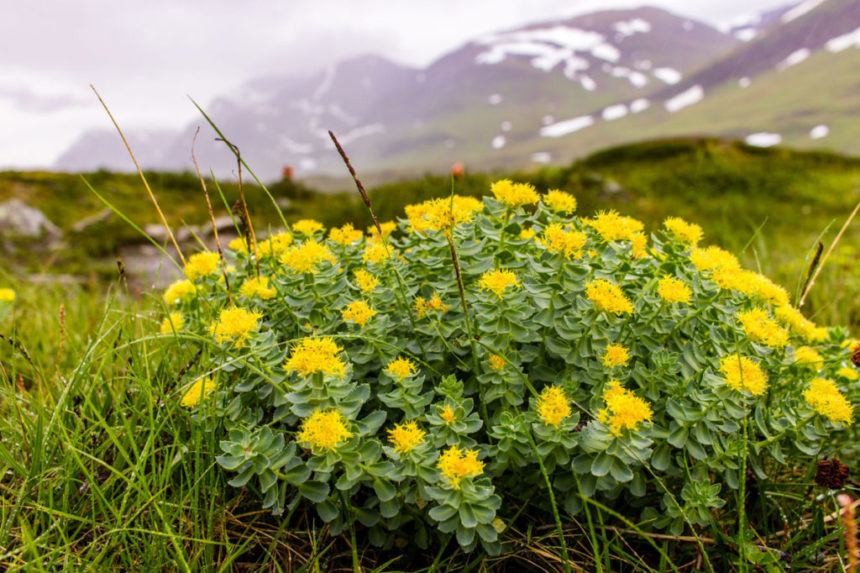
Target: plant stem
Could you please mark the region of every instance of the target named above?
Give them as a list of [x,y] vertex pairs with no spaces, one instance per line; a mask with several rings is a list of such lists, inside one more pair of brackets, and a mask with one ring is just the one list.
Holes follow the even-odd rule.
[[550,479],[533,437],[531,429],[529,428],[527,434],[531,448],[535,455],[542,475],[545,481],[552,509],[558,532],[562,553],[565,571],[569,573],[571,570],[564,533],[563,527]]

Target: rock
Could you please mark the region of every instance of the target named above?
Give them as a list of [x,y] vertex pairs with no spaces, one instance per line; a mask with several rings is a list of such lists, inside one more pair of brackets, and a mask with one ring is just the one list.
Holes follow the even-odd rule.
[[54,224],[38,209],[16,198],[0,203],[0,235],[10,239],[56,239],[62,236],[62,231]]
[[76,233],[81,233],[91,226],[107,221],[112,216],[113,212],[110,208],[106,208],[93,215],[83,218],[72,225],[71,230]]

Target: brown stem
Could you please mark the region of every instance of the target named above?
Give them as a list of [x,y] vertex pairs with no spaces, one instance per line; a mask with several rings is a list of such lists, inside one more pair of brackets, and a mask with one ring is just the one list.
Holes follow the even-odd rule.
[[254,254],[255,265],[257,277],[260,277],[259,251],[258,251],[255,233],[251,220],[244,193],[242,174],[242,166],[243,162],[241,158],[241,154],[239,148],[234,144],[228,140],[221,138],[221,140],[233,150],[237,158],[238,172],[238,185],[241,203],[243,210],[243,217],[248,235],[246,242]]

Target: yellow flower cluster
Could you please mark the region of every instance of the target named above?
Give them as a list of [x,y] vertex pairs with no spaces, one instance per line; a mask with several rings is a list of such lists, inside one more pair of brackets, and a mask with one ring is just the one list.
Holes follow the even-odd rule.
[[418,319],[423,318],[432,312],[439,312],[444,313],[449,309],[448,305],[444,304],[438,294],[434,292],[430,299],[426,300],[422,297],[416,297],[414,305]]
[[277,295],[275,289],[270,286],[270,282],[268,277],[263,276],[259,277],[253,277],[246,280],[240,288],[240,294],[247,298],[252,298],[257,297],[264,300],[268,300],[273,298]]
[[350,321],[355,323],[362,327],[377,313],[368,305],[366,301],[355,301],[348,304],[342,312],[342,317],[344,321]]
[[164,301],[169,305],[174,305],[179,303],[188,299],[196,293],[196,288],[192,282],[188,280],[179,280],[170,285],[166,290],[163,296]]
[[327,247],[313,240],[308,240],[299,245],[291,247],[280,255],[279,261],[294,271],[300,273],[317,273],[317,264],[323,261],[328,261],[333,264],[336,263],[336,259]]
[[253,331],[259,329],[259,321],[262,315],[257,312],[252,312],[242,308],[236,307],[231,307],[222,310],[217,321],[210,326],[210,333],[213,334],[218,343],[233,341],[239,346],[243,346]]
[[609,368],[613,368],[617,366],[626,366],[630,358],[629,350],[624,346],[620,344],[608,344],[602,359],[603,364]]
[[583,222],[594,229],[605,241],[610,242],[622,240],[633,240],[635,234],[643,232],[644,227],[643,223],[630,217],[620,215],[615,211],[600,212],[592,219],[584,219]]
[[[382,235],[386,238],[392,234],[395,229],[396,231],[397,225],[395,222],[389,221],[380,223],[380,227],[382,231]],[[374,240],[379,240],[379,231],[374,224],[367,229],[367,231],[369,236]]]
[[477,460],[478,450],[463,450],[457,446],[451,446],[440,455],[438,462],[438,467],[443,477],[448,480],[449,484],[456,489],[460,489],[460,483],[462,479],[474,477],[480,475],[484,469],[484,462]]
[[387,373],[398,380],[402,380],[413,375],[417,370],[416,364],[408,358],[399,357],[389,363],[386,369]]
[[179,313],[171,313],[166,317],[164,318],[159,330],[163,334],[171,334],[175,332],[179,332],[182,328],[184,324],[183,316]]
[[532,239],[536,234],[536,230],[531,227],[522,229],[518,237],[519,239],[523,240],[527,240]]
[[658,294],[663,300],[669,303],[688,303],[692,295],[691,289],[681,280],[674,277],[665,277],[659,280],[658,287]]
[[211,378],[206,378],[197,380],[189,387],[180,400],[180,405],[183,407],[192,407],[198,404],[202,398],[216,389],[217,385]]
[[218,272],[220,257],[217,252],[203,252],[192,255],[188,260],[185,266],[184,271],[188,279],[193,280]]
[[9,288],[0,288],[0,301],[11,302],[15,300],[16,294],[14,290]]
[[317,232],[324,231],[325,227],[319,222],[312,219],[302,219],[292,225],[292,229],[296,232],[303,235],[310,236]]
[[734,390],[739,391],[746,390],[755,396],[760,396],[765,392],[767,385],[767,377],[757,362],[750,358],[742,356],[738,354],[732,354],[722,358],[720,364],[720,370],[727,385]]
[[352,433],[347,429],[347,422],[343,415],[337,409],[319,410],[303,421],[296,440],[316,451],[326,450],[333,451],[345,440],[351,437]]
[[350,245],[362,239],[364,235],[362,231],[356,230],[352,224],[348,223],[338,228],[332,228],[329,232],[329,239],[342,245]]
[[574,196],[566,192],[558,190],[550,190],[544,195],[543,200],[544,204],[554,211],[562,213],[572,214],[577,210],[577,201]]
[[393,429],[388,429],[389,437],[389,441],[397,453],[404,454],[412,450],[424,442],[426,432],[420,429],[415,421],[412,421],[401,424],[397,424]]
[[354,272],[355,283],[358,285],[362,292],[369,292],[375,289],[379,284],[379,280],[373,275],[363,269],[360,269]]
[[379,241],[374,241],[369,244],[363,253],[362,257],[365,262],[380,263],[390,257],[392,253],[392,247],[385,245]]
[[261,257],[269,256],[276,257],[287,250],[293,242],[293,238],[291,234],[287,233],[278,233],[258,242],[257,246]]
[[501,371],[505,368],[507,363],[503,357],[499,355],[495,354],[491,354],[489,358],[489,363],[491,368],[496,371]]
[[533,186],[527,183],[515,183],[509,180],[505,179],[496,182],[491,185],[491,191],[496,199],[511,207],[515,207],[533,204],[537,203],[541,199]]
[[860,379],[860,374],[853,368],[845,366],[837,370],[836,375],[849,381],[855,381]]
[[456,419],[456,415],[454,411],[451,406],[446,404],[442,409],[439,415],[446,423],[446,424],[450,424]]
[[785,325],[789,327],[793,332],[810,342],[818,341],[822,330],[824,335],[824,341],[828,337],[827,330],[816,326],[813,322],[804,317],[800,311],[789,305],[776,306],[774,313],[777,319]]
[[481,290],[491,291],[501,298],[505,290],[509,287],[516,287],[520,284],[516,274],[512,271],[503,269],[501,270],[494,270],[485,272],[481,277],[479,281],[479,286]]
[[818,371],[823,365],[824,360],[819,352],[812,348],[807,346],[803,346],[794,348],[794,363],[802,367],[812,369]]
[[569,401],[561,387],[555,385],[551,385],[544,388],[538,398],[537,403],[537,411],[540,418],[546,425],[558,427],[565,418],[571,415],[571,409]]
[[774,348],[780,348],[785,347],[788,343],[789,336],[787,331],[771,319],[765,309],[759,308],[755,308],[748,311],[738,313],[737,316],[746,335],[752,340]]
[[619,315],[622,314],[631,314],[633,311],[633,305],[623,292],[620,287],[604,279],[597,279],[588,283],[586,287],[586,292],[588,299],[594,303],[596,309]]
[[804,397],[809,404],[820,414],[835,422],[839,421],[847,424],[851,423],[853,415],[853,407],[841,393],[833,381],[823,378],[816,378],[811,381],[810,386],[804,393]]
[[405,212],[411,226],[412,231],[421,233],[432,230],[436,231],[448,229],[452,226],[456,226],[470,221],[475,214],[483,209],[483,202],[473,197],[467,197],[456,195],[451,198],[432,199],[419,204],[405,206]]
[[681,218],[675,217],[669,217],[662,223],[667,232],[680,242],[695,247],[703,237],[703,229],[698,225],[688,222]]
[[316,373],[322,373],[326,375],[343,375],[346,369],[344,362],[336,355],[343,350],[330,338],[305,338],[293,347],[290,358],[285,362],[285,369],[289,372],[295,372],[302,376],[306,377]]
[[638,424],[651,421],[653,414],[651,407],[647,402],[621,386],[618,381],[610,381],[605,390],[603,396],[605,407],[599,411],[597,417],[598,421],[608,426],[613,435],[620,436],[623,429],[635,430]]
[[544,230],[542,238],[537,242],[553,253],[562,253],[566,259],[579,258],[582,256],[582,249],[585,245],[587,241],[587,234],[577,231],[567,230],[560,224],[554,223],[547,226]]

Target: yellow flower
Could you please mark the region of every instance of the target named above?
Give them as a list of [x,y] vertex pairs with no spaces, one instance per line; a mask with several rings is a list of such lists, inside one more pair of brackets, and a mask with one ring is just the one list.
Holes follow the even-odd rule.
[[810,368],[817,371],[823,366],[824,358],[814,349],[807,346],[794,348],[794,363],[805,368]]
[[450,425],[455,419],[456,415],[454,411],[450,405],[445,405],[442,409],[441,413],[439,415],[446,423]]
[[597,216],[592,219],[584,219],[583,222],[594,229],[605,241],[610,242],[622,240],[632,240],[635,233],[643,231],[644,227],[643,223],[630,217],[620,215],[614,211],[600,212]]
[[810,342],[826,342],[830,337],[829,330],[825,327],[815,327],[809,334],[807,338]]
[[174,305],[189,298],[196,293],[196,288],[192,282],[188,280],[179,280],[170,285],[166,290],[163,296],[165,302],[169,305]]
[[731,354],[722,358],[720,364],[720,370],[727,385],[734,390],[739,391],[746,390],[755,396],[759,396],[763,394],[767,386],[767,377],[757,362],[750,358],[742,356],[738,354]]
[[258,297],[264,300],[268,300],[273,298],[277,295],[275,289],[270,287],[270,282],[268,277],[262,276],[247,279],[242,285],[240,289],[240,294],[245,297],[248,298]]
[[397,453],[404,454],[412,450],[423,443],[426,433],[418,427],[416,422],[412,421],[401,424],[397,424],[393,429],[388,429],[389,437],[389,441]]
[[577,231],[565,230],[561,224],[556,223],[548,225],[544,230],[542,238],[537,242],[552,253],[562,253],[566,259],[579,258],[582,256],[582,249],[585,245],[587,241],[587,234]]
[[514,183],[506,179],[495,182],[491,185],[491,191],[496,199],[511,207],[533,204],[538,202],[540,198],[532,185],[527,183]]
[[248,245],[246,239],[243,237],[236,237],[228,243],[228,247],[232,250],[236,252],[248,253],[249,251]]
[[277,256],[286,251],[293,242],[293,236],[289,233],[278,233],[264,240],[258,242],[257,246],[261,257],[272,256]]
[[204,379],[200,379],[194,382],[183,395],[180,401],[180,405],[183,407],[192,407],[198,404],[202,398],[216,389],[217,385],[211,378],[206,378]]
[[343,349],[330,338],[305,338],[293,347],[290,357],[285,364],[285,369],[289,372],[296,372],[304,377],[317,373],[322,373],[326,375],[343,375],[346,368],[345,363],[336,355]]
[[759,308],[755,308],[748,311],[738,313],[737,316],[745,333],[752,340],[774,348],[782,348],[788,344],[788,332],[770,319],[766,310]]
[[853,407],[841,393],[836,385],[831,380],[823,378],[816,378],[811,381],[810,386],[804,393],[804,397],[811,407],[812,407],[820,414],[835,422],[838,421],[847,424],[851,423],[853,415]]
[[849,367],[843,367],[838,370],[836,374],[840,377],[850,381],[856,381],[860,376],[857,371],[853,368]]
[[575,212],[577,207],[577,200],[573,195],[559,190],[549,190],[543,198],[543,202],[554,211],[571,214]]
[[337,261],[329,249],[313,240],[309,240],[299,245],[291,247],[280,255],[279,261],[294,271],[301,273],[317,273],[317,264],[325,260],[333,264]]
[[319,410],[303,421],[296,440],[314,450],[326,450],[333,451],[345,440],[353,435],[347,428],[347,422],[343,415],[335,409]]
[[414,304],[417,316],[419,319],[424,317],[431,312],[440,312],[445,313],[448,309],[448,305],[444,304],[438,294],[434,292],[432,296],[429,300],[426,300],[422,297],[416,297]]
[[533,238],[536,234],[535,228],[523,228],[519,235],[519,239],[524,240],[528,240]]
[[790,328],[792,332],[796,333],[807,341],[814,342],[813,338],[817,327],[813,322],[805,318],[800,311],[787,304],[776,307],[774,313],[779,321]]
[[456,446],[452,446],[446,450],[439,456],[438,467],[443,477],[447,479],[450,485],[456,489],[460,489],[460,483],[463,478],[470,478],[480,475],[483,471],[485,464],[477,459],[478,454],[478,450],[463,450]]
[[251,333],[259,328],[259,321],[262,315],[257,312],[251,312],[242,308],[236,307],[231,307],[221,311],[217,322],[210,326],[210,333],[213,334],[218,343],[222,343],[230,341],[235,341],[238,346],[244,345]]
[[379,284],[379,280],[373,275],[363,269],[355,270],[354,277],[357,285],[358,285],[362,292],[369,292],[375,289]]
[[184,271],[188,279],[193,280],[211,274],[218,272],[220,257],[217,252],[204,252],[198,253],[191,256],[186,263]]
[[703,234],[702,228],[698,224],[689,223],[682,218],[674,217],[669,217],[662,223],[667,232],[677,240],[685,244],[695,247],[702,238]]
[[494,292],[500,298],[504,291],[509,287],[516,287],[520,284],[515,273],[509,270],[495,270],[486,272],[480,277],[479,284],[481,290],[486,290]]
[[474,197],[465,197],[456,195],[451,198],[442,198],[429,200],[419,204],[406,206],[405,211],[412,231],[422,233],[429,230],[447,230],[452,226],[456,226],[470,221],[475,214],[483,209],[483,203]]
[[14,290],[9,288],[0,288],[0,301],[11,302],[15,300],[16,294]]
[[160,332],[163,334],[169,334],[180,331],[184,324],[183,316],[179,313],[171,313],[163,319],[160,328]]
[[359,230],[355,229],[352,224],[348,223],[339,228],[332,228],[329,233],[329,239],[342,245],[349,245],[354,243],[363,238],[363,233]]
[[666,277],[659,280],[658,289],[658,294],[663,300],[669,303],[688,303],[692,295],[692,291],[683,281],[673,277]]
[[348,304],[342,312],[342,317],[344,321],[351,321],[362,327],[377,313],[364,301],[356,301]]
[[363,253],[362,258],[365,262],[380,263],[391,256],[393,248],[385,245],[380,242],[376,241],[369,244]]
[[788,306],[790,298],[788,292],[782,287],[776,284],[770,279],[763,275],[749,271],[744,271],[743,275],[747,283],[745,293],[760,299],[771,304],[781,306]]
[[307,236],[311,236],[317,232],[324,231],[325,227],[318,221],[311,219],[302,219],[292,225],[292,229],[296,232]]
[[407,358],[399,357],[387,365],[386,371],[387,373],[398,380],[402,380],[413,375],[417,369],[416,364]]
[[491,354],[489,358],[489,363],[491,368],[496,371],[501,371],[505,368],[507,363],[503,357],[495,354]]
[[649,403],[636,396],[631,392],[623,388],[618,381],[610,381],[604,392],[603,398],[606,406],[598,412],[597,420],[609,427],[611,433],[616,436],[620,436],[623,429],[635,430],[638,424],[651,421],[653,413]]
[[613,368],[617,366],[626,366],[630,358],[628,349],[622,345],[618,344],[609,344],[606,348],[605,352],[602,358],[603,364],[609,368]]
[[635,259],[639,259],[648,256],[647,247],[647,236],[642,232],[634,232],[630,238],[632,245],[631,257]]
[[587,296],[594,304],[597,309],[616,314],[631,314],[633,311],[633,304],[624,294],[620,287],[604,279],[597,279],[590,282],[586,287],[586,292]]
[[[391,221],[379,223],[382,230],[383,237],[387,238],[397,228],[397,224]],[[373,226],[368,227],[367,231],[370,236],[373,240],[379,240],[379,231],[374,224]]]
[[740,263],[734,255],[716,246],[710,246],[706,248],[695,248],[691,251],[690,258],[692,263],[700,272],[720,270],[722,271],[731,270],[741,270]]
[[557,427],[566,418],[571,415],[571,409],[569,401],[561,387],[554,385],[544,387],[537,401],[537,411],[542,421],[547,425]]

